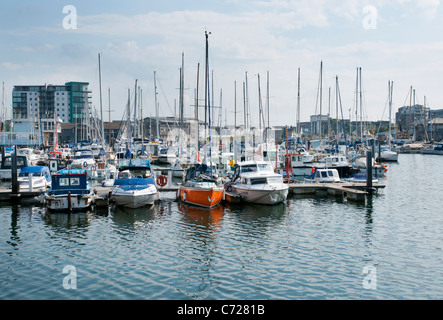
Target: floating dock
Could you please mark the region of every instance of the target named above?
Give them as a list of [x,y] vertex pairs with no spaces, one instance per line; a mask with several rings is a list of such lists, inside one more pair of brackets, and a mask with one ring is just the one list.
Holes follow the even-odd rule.
[[[371,190],[367,190],[367,183],[355,183],[346,182],[342,183],[294,183],[288,184],[289,188],[289,193],[295,195],[320,195],[325,194],[332,196],[346,198],[351,201],[358,202],[364,202],[366,198],[372,191],[385,188],[384,184],[373,184]],[[0,201],[16,203],[39,203],[39,197],[43,192],[36,191],[32,192],[27,191],[14,194],[10,188],[0,187]],[[97,183],[92,186],[95,193],[95,205],[101,207],[109,205],[109,197],[113,187],[104,187]],[[241,197],[233,192],[225,192],[224,197],[225,202],[233,204],[242,202]],[[159,192],[177,192],[179,189],[179,185],[169,185],[162,187],[157,186]]]

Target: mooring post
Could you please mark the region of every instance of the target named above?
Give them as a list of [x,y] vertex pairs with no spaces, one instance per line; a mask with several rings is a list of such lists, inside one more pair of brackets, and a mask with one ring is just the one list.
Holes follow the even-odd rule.
[[370,150],[369,149],[366,153],[366,175],[367,175],[366,179],[367,187],[366,185],[367,190],[369,193],[372,192],[372,151]]
[[11,155],[11,169],[12,189],[12,194],[16,194],[15,195],[19,193],[19,189],[17,169],[17,148],[18,147],[14,146],[13,152]]

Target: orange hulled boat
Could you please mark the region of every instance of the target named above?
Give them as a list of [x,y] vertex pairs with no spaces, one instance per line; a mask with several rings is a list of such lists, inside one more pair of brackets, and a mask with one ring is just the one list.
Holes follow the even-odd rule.
[[211,208],[219,205],[223,198],[224,189],[212,175],[208,171],[207,165],[197,164],[188,169],[184,178],[184,182],[180,187],[178,193],[178,198],[185,203],[202,207]]

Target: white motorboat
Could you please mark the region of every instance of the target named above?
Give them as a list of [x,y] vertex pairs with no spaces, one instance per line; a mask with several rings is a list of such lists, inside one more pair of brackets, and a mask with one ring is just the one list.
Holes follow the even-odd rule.
[[111,194],[111,198],[115,201],[116,205],[131,208],[137,208],[145,206],[154,204],[155,200],[159,200],[159,193],[155,185],[155,182],[153,178],[132,178],[128,179],[115,179],[114,183],[114,187]]
[[39,162],[41,154],[41,151],[30,148],[19,148],[21,149],[17,149],[17,155],[23,156],[27,156],[29,160],[29,164],[32,166],[35,166]]
[[19,184],[19,190],[22,192],[31,191],[29,192],[40,191],[45,191],[52,186],[52,178],[48,166],[33,166],[31,167],[23,167],[20,172],[17,179]]
[[304,182],[305,183],[336,183],[341,182],[341,180],[337,169],[329,168],[314,168],[314,171],[309,176],[305,177]]
[[93,153],[94,152],[90,149],[79,149],[74,152],[74,158],[71,163],[71,167],[77,169],[86,169],[96,164]]
[[286,161],[287,163],[287,158],[288,156],[290,161],[288,164],[292,169],[292,174],[295,176],[306,176],[310,174],[311,174],[312,168],[312,164],[309,165],[304,162],[305,155],[301,153],[289,153],[287,154],[282,154],[281,157],[280,165],[283,171],[285,171],[287,166]]
[[316,168],[332,168],[337,169],[338,172],[340,177],[345,177],[349,175],[351,173],[352,167],[346,156],[339,154],[335,154],[337,155],[328,155],[319,160],[317,163],[316,163],[312,165]]
[[86,170],[88,178],[91,179],[96,179],[97,177],[97,167],[93,152],[91,149],[79,149],[74,152],[74,158],[71,163],[71,168],[79,169],[83,169]]
[[380,154],[379,156],[378,149],[379,148],[376,148],[375,157],[375,159],[378,159],[378,161],[388,161],[397,162],[398,160],[398,152],[394,151],[386,146],[382,146],[380,149]]
[[[347,182],[351,182],[366,183],[367,181],[367,173],[365,172],[357,172],[359,173],[355,173],[351,174],[349,177],[342,179]],[[378,179],[376,179],[373,175],[372,177],[372,183],[376,184],[377,182],[378,184]]]
[[173,164],[175,161],[177,157],[175,152],[173,149],[169,148],[162,148],[159,153],[157,160],[159,163],[168,164]]
[[159,199],[159,194],[152,176],[152,171],[149,159],[144,159],[136,158],[120,163],[118,178],[113,181],[110,179],[106,180],[105,184],[108,185],[112,184],[114,187],[111,194],[111,197],[117,205],[132,208],[137,208],[148,205],[152,205],[155,201]]
[[[377,177],[382,176],[383,176],[386,171],[387,173],[387,169],[386,165],[376,163],[374,159],[372,159],[372,174]],[[356,158],[352,164],[353,169],[357,169],[362,172],[366,172],[367,168],[366,161],[366,157],[359,157],[361,158]]]
[[283,176],[274,172],[271,163],[266,161],[253,161],[240,162],[235,170],[232,180],[226,184],[227,190],[232,190],[239,194],[245,202],[260,204],[276,204],[286,201],[289,189],[288,185],[283,183]]
[[[11,180],[12,178],[12,173],[11,169],[12,165],[12,155],[7,155],[7,156],[1,158],[0,173],[0,179],[3,180]],[[17,169],[17,173],[19,174],[21,170],[21,168],[25,167],[30,166],[30,164],[28,156],[24,155],[17,155],[16,157]]]

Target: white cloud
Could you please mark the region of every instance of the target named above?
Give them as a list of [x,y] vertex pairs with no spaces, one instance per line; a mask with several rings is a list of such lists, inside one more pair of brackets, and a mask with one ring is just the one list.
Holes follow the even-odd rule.
[[3,67],[9,70],[15,71],[23,68],[23,65],[9,62],[5,62],[1,64]]

